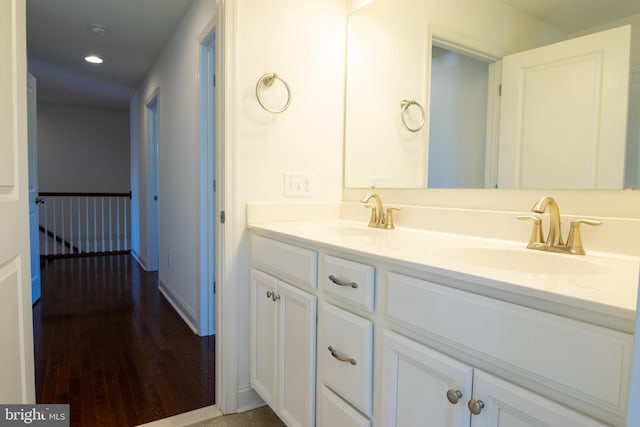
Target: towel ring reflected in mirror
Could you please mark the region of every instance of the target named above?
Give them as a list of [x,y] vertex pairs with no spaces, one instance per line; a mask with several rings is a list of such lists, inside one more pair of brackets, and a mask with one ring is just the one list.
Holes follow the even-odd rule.
[[[400,105],[401,107],[401,116],[402,122],[406,129],[411,132],[417,132],[421,130],[424,126],[426,118],[425,110],[417,101],[413,100],[408,100],[406,99],[401,101]],[[406,118],[407,112],[411,106],[415,106],[419,110],[421,119],[417,127],[412,127],[407,124]]]
[[[267,73],[260,77],[256,85],[256,96],[259,103],[262,108],[267,111],[273,113],[280,113],[284,111],[289,107],[291,99],[291,92],[289,87],[285,81],[275,73]],[[282,107],[278,108],[271,108],[265,105],[261,96],[261,87],[263,86],[269,88],[273,86],[276,80],[280,81],[284,87],[286,91],[286,102]]]

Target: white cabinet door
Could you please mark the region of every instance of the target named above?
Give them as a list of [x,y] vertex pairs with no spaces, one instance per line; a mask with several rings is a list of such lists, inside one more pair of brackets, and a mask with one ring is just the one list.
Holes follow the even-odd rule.
[[277,412],[288,426],[313,426],[315,418],[315,394],[316,338],[316,297],[279,280],[277,289],[278,331],[278,352],[277,356],[278,368],[278,381]]
[[474,389],[473,396],[480,413],[472,416],[472,427],[538,427],[542,426],[561,427],[603,427],[605,425],[531,392],[486,373],[476,369],[474,375]]
[[470,414],[467,408],[467,402],[471,397],[473,368],[460,362],[392,332],[385,330],[384,335],[382,409],[382,425],[389,427],[406,427],[421,426],[456,427],[469,426]]
[[251,385],[267,404],[272,407],[275,403],[276,379],[276,321],[276,304],[272,297],[276,291],[277,285],[277,279],[252,268],[250,292],[251,307],[250,312],[250,340],[251,344],[250,357],[250,381]]
[[624,161],[626,142],[627,103],[629,91],[630,26],[626,26],[581,37],[504,57],[501,107],[498,184],[502,188],[622,189],[624,182]]

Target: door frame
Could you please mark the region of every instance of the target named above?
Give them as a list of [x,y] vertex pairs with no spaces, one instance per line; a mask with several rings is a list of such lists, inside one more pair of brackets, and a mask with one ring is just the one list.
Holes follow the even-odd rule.
[[[238,300],[238,279],[236,253],[232,248],[236,248],[235,231],[238,227],[236,214],[227,214],[224,226],[218,226],[215,238],[217,250],[215,255],[216,268],[215,277],[217,282],[215,323],[216,327],[215,343],[216,382],[216,404],[223,413],[237,412],[238,406],[238,324],[237,320]],[[234,164],[236,156],[235,139],[235,124],[233,113],[234,102],[232,96],[235,92],[234,65],[237,2],[230,0],[217,0],[217,40],[215,54],[215,72],[218,82],[214,100],[218,107],[215,113],[216,121],[215,138],[217,142],[215,155],[216,177],[219,183],[215,196],[216,208],[221,212],[236,206],[234,186],[236,171]]]
[[147,150],[146,195],[147,204],[146,221],[146,268],[147,271],[159,271],[159,222],[158,207],[159,199],[158,195],[159,191],[159,167],[158,163],[159,155],[159,88],[156,88],[145,101],[145,138]]
[[36,304],[40,299],[41,295],[40,250],[39,212],[40,212],[38,189],[38,150],[37,127],[37,83],[35,78],[29,71],[27,74],[27,115],[28,137],[27,149],[28,155],[29,218],[30,230],[31,272],[32,304]]
[[215,238],[217,234],[215,217],[216,219],[216,181],[225,182],[218,178],[216,172],[216,114],[215,66],[216,60],[216,23],[212,20],[201,33],[198,39],[200,43],[200,234],[199,248],[200,260],[200,310],[202,314],[199,324],[199,334],[203,336],[215,334],[215,306],[216,260],[217,246]]
[[[430,51],[428,67],[431,68],[431,47],[435,45],[476,59],[488,63],[487,100],[486,113],[487,111],[485,139],[485,163],[484,188],[497,188],[498,145],[499,141],[499,126],[501,102],[500,90],[502,77],[502,57],[507,53],[501,49],[491,48],[445,28],[431,27],[429,46]],[[429,89],[427,100],[430,109],[431,98]],[[430,73],[427,87],[431,87]],[[424,179],[428,186],[428,174]],[[427,163],[427,174],[428,172],[428,161]]]

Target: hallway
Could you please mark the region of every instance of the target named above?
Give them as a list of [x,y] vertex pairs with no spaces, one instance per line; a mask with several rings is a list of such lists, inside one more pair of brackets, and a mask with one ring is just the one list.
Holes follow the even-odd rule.
[[199,337],[191,331],[158,290],[158,273],[145,273],[130,255],[59,259],[42,266],[42,298],[34,307],[34,336],[37,403],[70,403],[71,426],[133,426],[213,404],[214,400],[214,337]]

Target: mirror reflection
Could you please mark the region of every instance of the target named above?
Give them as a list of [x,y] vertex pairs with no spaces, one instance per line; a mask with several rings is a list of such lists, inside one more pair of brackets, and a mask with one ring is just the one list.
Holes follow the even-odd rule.
[[640,3],[635,0],[608,2],[597,0],[549,0],[533,2],[521,0],[375,0],[349,14],[345,108],[345,187],[450,188],[611,189],[640,188],[639,158],[640,124]]

